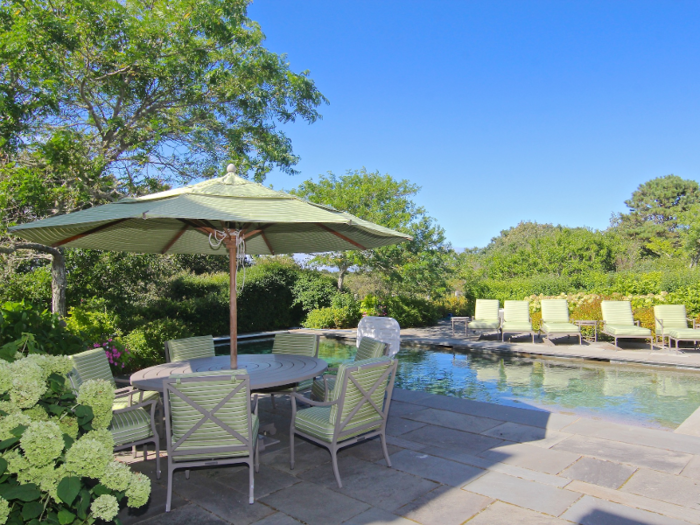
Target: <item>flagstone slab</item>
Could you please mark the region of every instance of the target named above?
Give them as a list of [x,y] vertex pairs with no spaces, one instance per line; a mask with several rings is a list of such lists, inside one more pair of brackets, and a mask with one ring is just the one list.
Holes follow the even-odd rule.
[[440,487],[435,490],[408,504],[397,511],[401,515],[423,525],[460,525],[489,505],[494,499],[456,488]]
[[687,522],[682,521],[650,512],[587,496],[576,503],[560,517],[582,525],[687,525]]
[[692,455],[684,453],[643,446],[584,436],[575,435],[553,446],[552,450],[560,450],[612,461],[634,465],[676,474],[680,473],[692,459]]
[[490,459],[496,462],[517,466],[549,474],[557,474],[575,462],[580,458],[579,454],[569,452],[543,448],[521,443],[507,444],[489,449],[478,454],[486,459]]
[[700,511],[700,481],[680,476],[644,469],[639,469],[621,489],[625,492],[630,492],[653,499],[660,500],[695,509]]
[[426,424],[401,417],[390,417],[387,423],[387,434],[395,436],[398,436],[425,426]]
[[190,525],[194,523],[198,525],[225,525],[227,522],[217,517],[198,506],[193,504],[188,505],[175,509],[168,513],[164,513],[142,522],[149,525]]
[[[248,466],[234,466],[225,468],[192,470],[192,475],[198,472],[204,473],[208,478],[212,479],[221,484],[230,487],[244,495],[248,495],[249,471]],[[254,474],[254,491],[256,499],[299,482],[298,478],[289,474],[270,468],[261,468],[260,471]],[[185,479],[183,483],[188,482]]]
[[500,425],[480,433],[489,436],[515,442],[526,443],[546,448],[550,448],[556,444],[571,436],[571,434],[554,431],[550,429],[519,424],[511,422],[507,422]]
[[345,522],[343,525],[415,525],[415,522],[383,510],[374,507],[356,516]]
[[700,456],[694,456],[687,465],[681,473],[681,475],[695,479],[700,481]]
[[261,469],[267,467],[272,467],[292,475],[295,475],[306,470],[331,461],[330,455],[327,449],[312,444],[298,437],[295,440],[295,465],[294,470],[290,469],[290,452],[288,447],[273,450],[260,456]]
[[468,522],[468,525],[563,525],[570,524],[570,522],[534,511],[499,501],[496,501],[482,512]]
[[557,516],[561,514],[579,498],[580,494],[527,480],[514,477],[496,472],[488,472],[477,479],[464,485],[463,489],[483,495],[535,511]]
[[309,525],[338,525],[371,508],[367,504],[312,483],[303,482],[281,490],[275,493],[262,498],[262,503],[271,507]]
[[300,474],[301,478],[366,503],[389,511],[393,511],[437,488],[438,484],[395,469],[389,468],[382,464],[370,463],[349,457],[339,460],[339,469],[343,485],[342,489],[338,488],[331,465],[323,465]]
[[[483,469],[433,456],[424,453],[407,450],[404,450],[391,456],[392,468],[398,470],[418,476],[425,479],[452,486],[461,486],[479,476],[485,472]],[[384,464],[383,460],[378,464]]]
[[262,520],[254,523],[253,525],[304,525],[300,522],[285,514],[280,512],[276,513]]
[[501,421],[443,410],[429,408],[425,408],[420,410],[405,414],[403,417],[428,424],[444,427],[467,432],[480,433],[503,424]]
[[487,436],[445,428],[428,425],[400,436],[403,439],[420,443],[432,446],[437,446],[445,448],[455,448],[462,451],[474,454],[496,447],[504,443],[504,441]]
[[618,488],[629,479],[636,470],[633,466],[587,457],[582,457],[581,459],[559,474],[562,477],[584,481],[589,483],[614,489]]

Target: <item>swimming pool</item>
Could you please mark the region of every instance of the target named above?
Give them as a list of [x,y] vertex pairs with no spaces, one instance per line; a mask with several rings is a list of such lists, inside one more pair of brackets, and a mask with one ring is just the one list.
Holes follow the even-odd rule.
[[[395,385],[399,388],[519,407],[529,406],[558,412],[573,413],[654,427],[675,429],[700,406],[700,372],[641,366],[612,364],[604,362],[547,358],[531,358],[468,350],[422,346],[402,346]],[[354,342],[321,338],[319,355],[333,366],[351,359],[355,352]],[[240,353],[270,353],[272,340],[238,344]]]

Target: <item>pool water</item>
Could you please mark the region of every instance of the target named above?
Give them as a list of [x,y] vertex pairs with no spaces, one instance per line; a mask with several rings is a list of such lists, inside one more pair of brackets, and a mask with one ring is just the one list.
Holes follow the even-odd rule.
[[[399,388],[519,407],[528,406],[558,412],[573,413],[654,427],[675,429],[700,406],[700,372],[686,371],[662,368],[612,364],[603,362],[542,358],[530,358],[436,347],[404,347],[398,355],[399,364],[395,385]],[[330,339],[321,339],[319,356],[333,366],[352,359],[356,350],[354,344]],[[273,340],[239,344],[240,353],[270,353]]]

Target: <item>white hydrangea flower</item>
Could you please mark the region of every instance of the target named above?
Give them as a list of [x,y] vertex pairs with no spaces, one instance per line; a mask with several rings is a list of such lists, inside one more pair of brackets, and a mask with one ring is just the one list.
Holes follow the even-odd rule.
[[128,488],[132,479],[132,473],[128,465],[125,464],[118,461],[112,461],[106,468],[103,476],[100,480],[100,483],[111,490],[124,491]]
[[6,523],[9,516],[10,510],[8,501],[1,497],[0,498],[0,525],[4,525]]
[[91,507],[91,512],[94,517],[103,520],[107,522],[111,522],[118,512],[119,506],[117,499],[111,495],[101,495],[92,502]]
[[94,418],[91,424],[94,429],[106,429],[112,421],[112,408],[114,400],[114,386],[109,382],[101,379],[85,381],[80,387],[77,399],[78,403],[92,408]]
[[65,462],[64,466],[67,472],[79,476],[83,476],[98,479],[102,477],[108,464],[113,460],[113,450],[107,448],[99,440],[81,438],[72,445],[65,455]]
[[30,418],[21,412],[15,412],[4,417],[0,418],[0,441],[13,437],[10,432],[19,426],[28,426],[31,422]]
[[135,472],[137,473],[132,473],[132,477],[128,489],[125,494],[128,499],[127,502],[127,506],[133,508],[139,508],[147,503],[151,492],[151,481],[148,477],[141,473]]
[[59,427],[55,422],[49,421],[36,421],[31,423],[24,433],[20,441],[20,446],[24,452],[25,457],[34,467],[41,467],[53,462],[63,453],[64,443],[62,437],[62,433]]

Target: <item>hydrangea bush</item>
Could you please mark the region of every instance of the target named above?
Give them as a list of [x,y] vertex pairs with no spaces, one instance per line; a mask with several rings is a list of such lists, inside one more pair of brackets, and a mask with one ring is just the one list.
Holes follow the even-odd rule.
[[83,383],[76,395],[66,377],[73,367],[68,357],[33,354],[11,362],[0,360],[0,524],[46,523],[59,525],[92,524],[97,520],[120,523],[116,517],[122,502],[133,509],[145,505],[150,496],[151,487],[149,477],[132,472],[129,466],[114,460],[113,452],[114,442],[108,428],[111,422],[114,387],[104,380],[90,380]]

